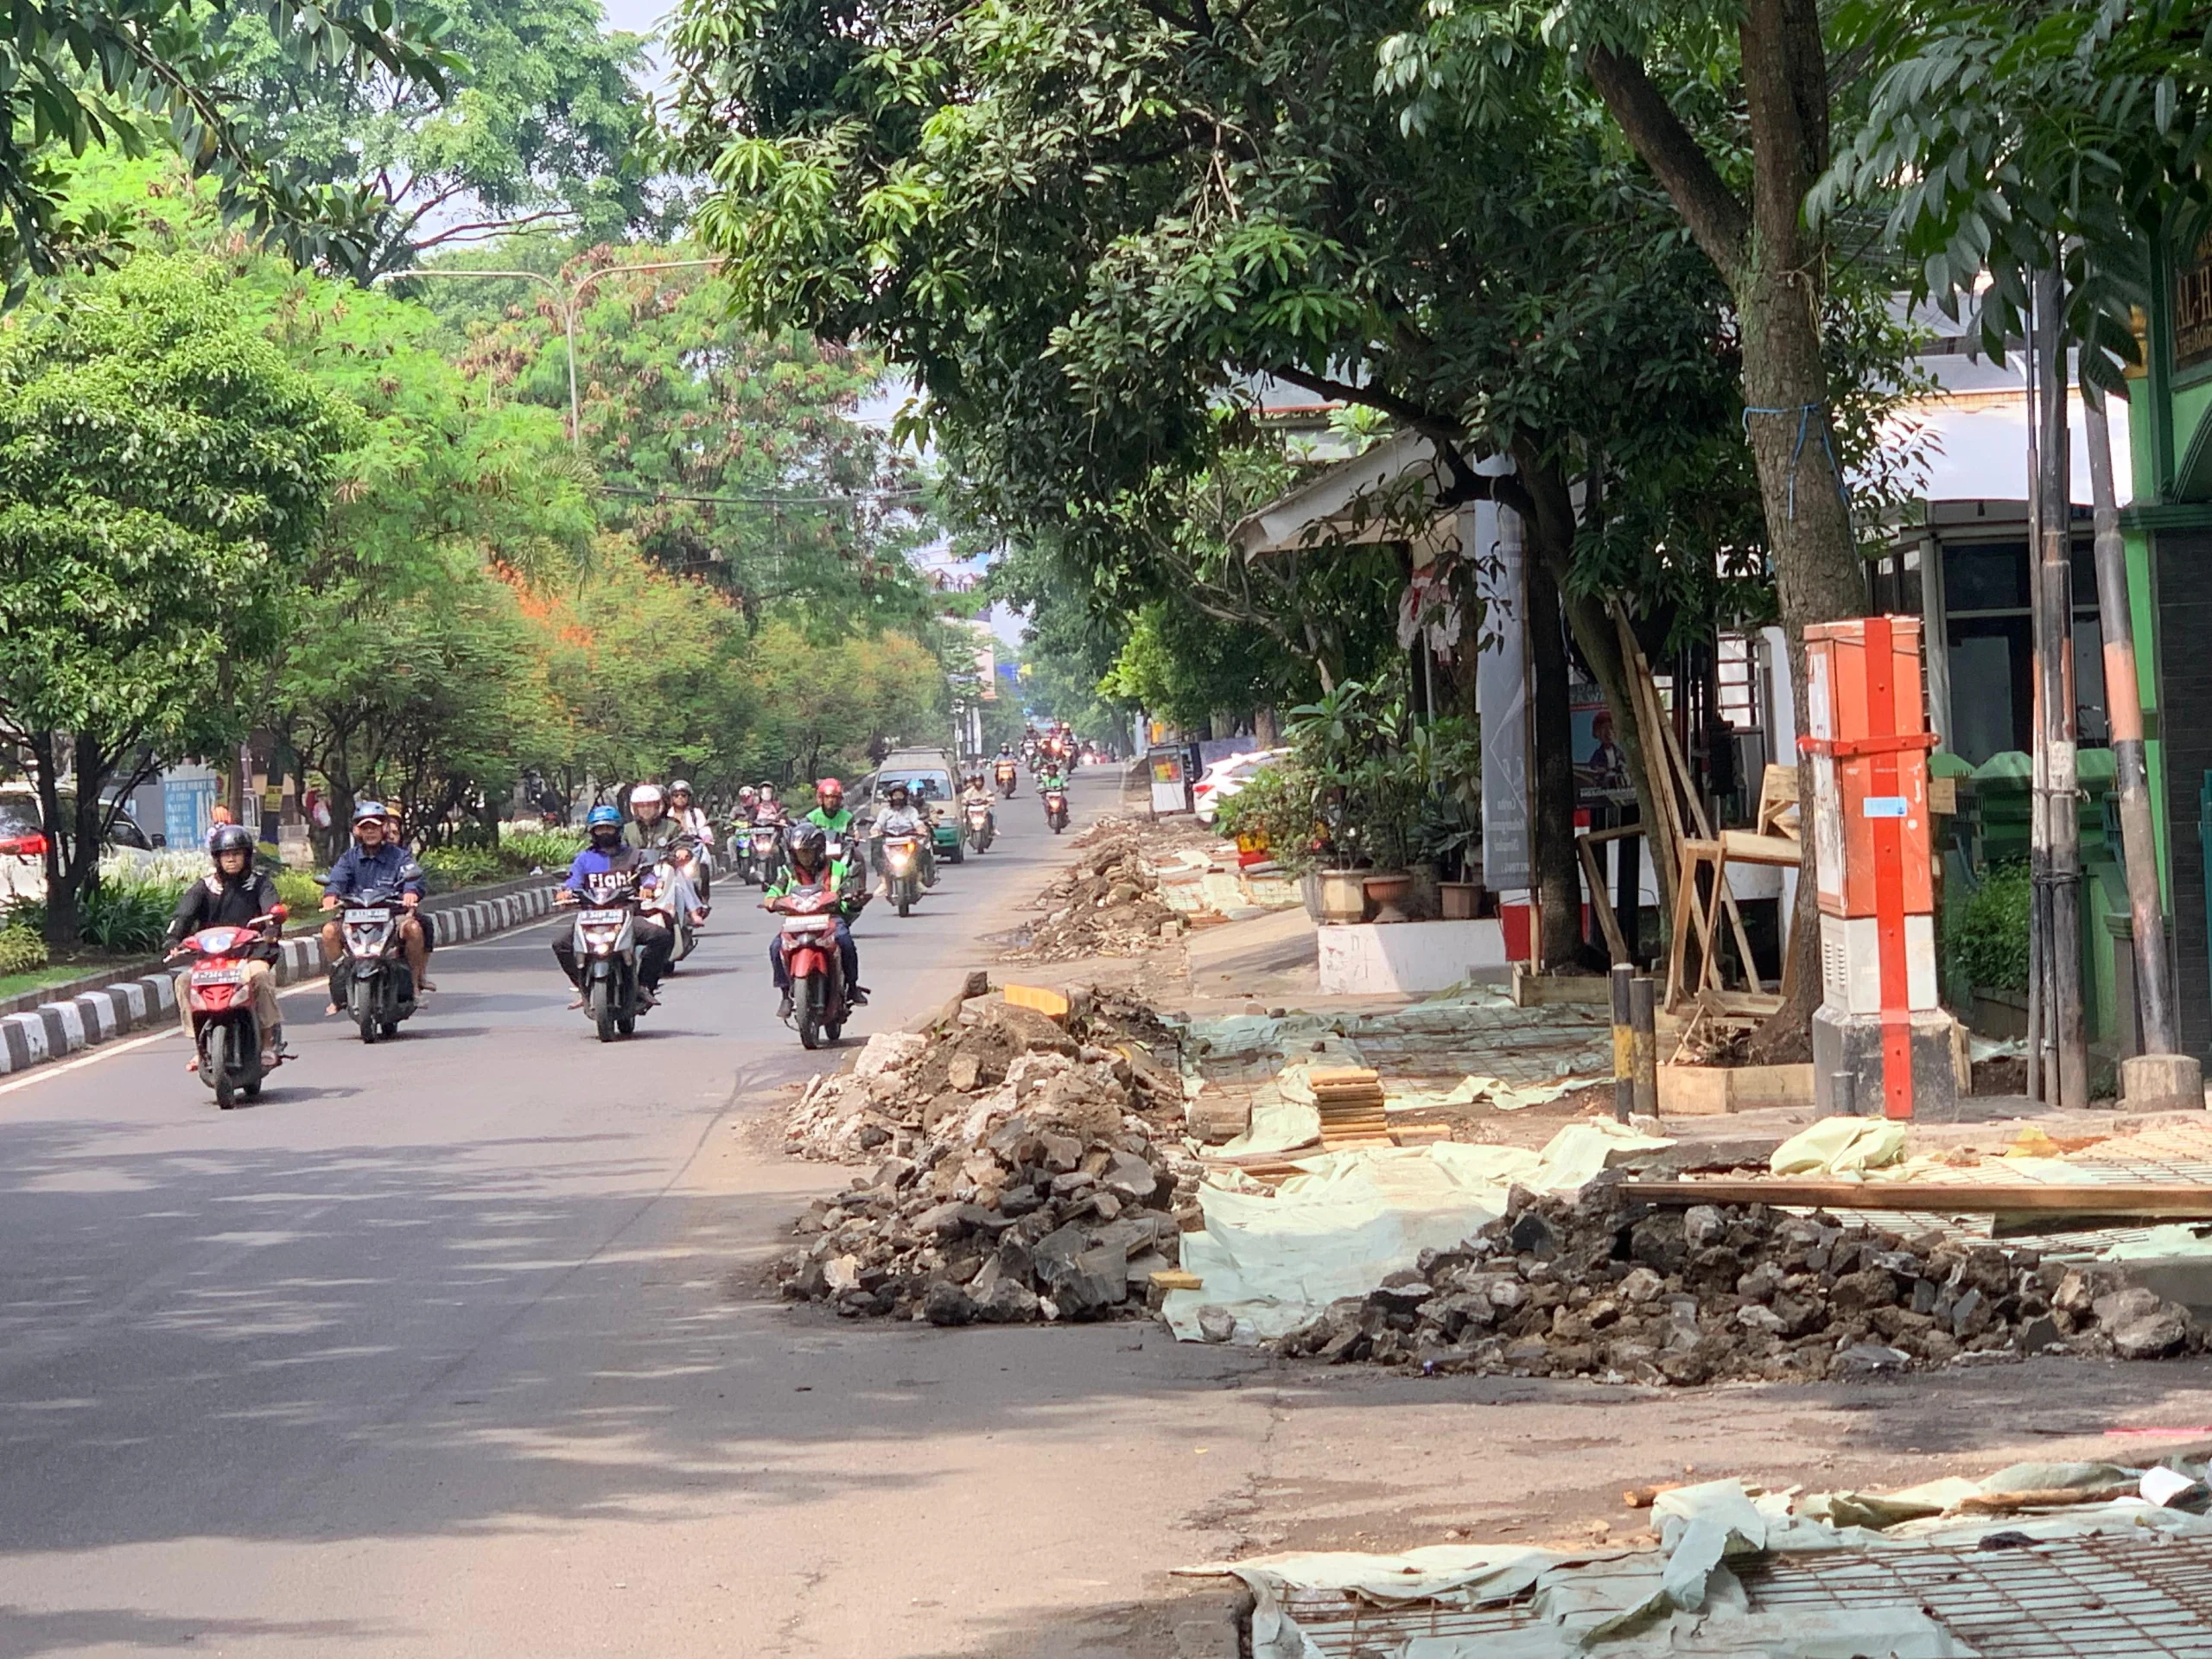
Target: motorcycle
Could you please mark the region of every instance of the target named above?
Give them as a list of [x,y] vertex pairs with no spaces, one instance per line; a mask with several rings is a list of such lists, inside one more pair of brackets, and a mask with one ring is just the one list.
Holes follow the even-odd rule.
[[662,849],[645,849],[639,854],[637,862],[640,875],[639,909],[659,917],[670,929],[674,942],[668,971],[688,957],[695,947],[697,935],[690,919],[690,908],[677,900],[679,887],[675,876],[690,869],[696,856],[696,842],[689,837],[678,837]]
[[599,887],[582,903],[574,923],[574,947],[588,1013],[602,1043],[632,1035],[643,1002],[635,924],[641,898],[634,879],[623,879]]
[[413,973],[402,948],[399,924],[409,912],[397,889],[359,894],[346,901],[339,914],[345,953],[330,974],[331,1001],[353,1020],[364,1044],[394,1036],[400,1023],[416,1011],[417,1001]]
[[779,941],[791,989],[792,1019],[804,1047],[811,1050],[838,1040],[851,1010],[836,938],[839,893],[826,878],[816,886],[798,888],[766,901],[766,907],[783,918]]
[[978,801],[964,804],[963,810],[967,837],[975,852],[979,855],[986,852],[994,837],[993,816],[992,810],[987,803]]
[[747,833],[747,878],[764,891],[781,872],[783,862],[781,841],[782,829],[779,823],[763,822],[753,824]]
[[1018,764],[1012,759],[1003,759],[995,763],[995,778],[1004,798],[1012,798],[1016,791],[1018,776]]
[[213,1091],[219,1109],[232,1109],[239,1098],[257,1099],[266,1074],[262,1065],[263,1039],[253,1007],[246,967],[252,949],[264,941],[267,930],[282,923],[288,912],[282,905],[245,925],[206,928],[180,942],[170,958],[194,957],[186,988],[201,1081]]
[[1050,789],[1045,791],[1044,798],[1048,823],[1056,835],[1064,831],[1068,823],[1068,810],[1065,792],[1060,789]]
[[920,863],[920,837],[911,832],[886,836],[882,843],[882,855],[890,893],[902,919],[909,916],[912,906],[921,895]]

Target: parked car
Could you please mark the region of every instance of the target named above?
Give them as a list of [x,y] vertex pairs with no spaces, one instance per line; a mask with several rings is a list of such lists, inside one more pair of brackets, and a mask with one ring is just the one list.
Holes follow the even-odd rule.
[[1201,824],[1210,826],[1217,821],[1221,803],[1242,791],[1251,779],[1268,765],[1290,753],[1286,747],[1241,753],[1211,763],[1194,785],[1192,794],[1194,816]]
[[[0,788],[0,898],[42,899],[45,889],[44,858],[48,846],[36,797],[27,785]],[[118,816],[105,844],[110,849],[150,856],[156,849],[153,841],[127,812]],[[64,810],[73,809],[73,796],[63,795]]]

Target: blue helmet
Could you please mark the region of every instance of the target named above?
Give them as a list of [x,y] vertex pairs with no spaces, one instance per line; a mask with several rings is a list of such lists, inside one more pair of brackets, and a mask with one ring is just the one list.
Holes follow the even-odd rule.
[[591,809],[587,817],[587,829],[595,829],[601,826],[612,826],[619,829],[622,821],[620,811],[612,804],[601,804]]

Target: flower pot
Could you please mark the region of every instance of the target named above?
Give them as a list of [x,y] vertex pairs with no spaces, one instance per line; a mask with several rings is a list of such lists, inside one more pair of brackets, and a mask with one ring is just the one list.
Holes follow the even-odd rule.
[[1470,881],[1444,881],[1438,884],[1440,913],[1444,919],[1474,919],[1477,915],[1480,884]]
[[1400,906],[1412,889],[1413,877],[1407,872],[1398,871],[1370,875],[1363,882],[1364,897],[1376,906],[1376,923],[1402,923],[1410,919]]
[[1319,873],[1319,919],[1325,924],[1345,924],[1360,922],[1364,913],[1363,872],[1351,870],[1325,870]]

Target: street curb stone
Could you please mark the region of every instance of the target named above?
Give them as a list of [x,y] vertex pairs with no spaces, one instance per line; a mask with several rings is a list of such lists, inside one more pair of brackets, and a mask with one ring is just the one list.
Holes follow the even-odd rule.
[[[176,1006],[174,976],[156,973],[35,1006],[29,1011],[0,1016],[0,1077],[22,1071],[175,1017]],[[448,894],[425,900],[423,910],[438,918],[447,941],[459,944],[509,930],[550,913],[554,887],[548,876],[525,877],[488,899]],[[321,974],[320,942],[313,932],[283,938],[273,971],[277,983],[287,987]]]

